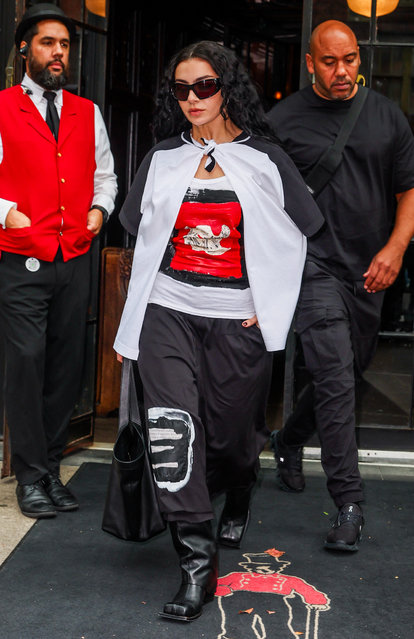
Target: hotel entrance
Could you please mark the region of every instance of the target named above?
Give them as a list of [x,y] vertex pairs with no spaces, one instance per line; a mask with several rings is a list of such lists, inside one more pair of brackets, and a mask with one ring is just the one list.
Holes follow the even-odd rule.
[[[108,128],[119,184],[119,192],[115,210],[104,232],[94,247],[94,270],[82,391],[71,425],[70,449],[101,441],[101,424],[111,425],[108,440],[115,438],[120,371],[115,359],[112,345],[127,286],[133,238],[124,232],[117,219],[120,208],[141,160],[153,144],[150,126],[155,98],[164,66],[172,54],[181,47],[200,39],[216,40],[233,49],[245,63],[258,88],[266,110],[285,97],[311,81],[303,61],[312,28],[325,19],[338,19],[347,23],[357,34],[362,60],[360,81],[390,98],[401,107],[413,127],[414,119],[414,0],[378,0],[373,2],[360,0],[230,0],[223,2],[213,0],[196,12],[192,3],[180,0],[173,3],[97,0],[61,0],[57,3],[77,24],[77,36],[71,51],[72,78],[69,90],[92,99],[100,106]],[[377,353],[358,388],[358,437],[361,450],[409,454],[413,451],[414,341],[414,245],[409,246],[399,278],[386,295]],[[268,413],[270,429],[278,429],[294,406],[298,392],[306,379],[299,346],[292,331],[287,350],[275,354],[273,381]],[[21,61],[15,51],[13,37],[16,23],[33,1],[7,0],[0,5],[0,89],[19,82],[23,73]],[[5,368],[0,346],[0,368]]]

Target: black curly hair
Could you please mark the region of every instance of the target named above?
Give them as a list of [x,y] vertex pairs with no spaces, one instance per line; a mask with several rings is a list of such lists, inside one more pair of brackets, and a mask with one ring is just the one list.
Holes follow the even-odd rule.
[[159,141],[171,137],[191,128],[191,123],[185,118],[179,105],[172,95],[170,90],[171,84],[174,80],[176,67],[182,62],[194,58],[199,58],[208,62],[220,79],[222,84],[221,90],[223,98],[222,111],[223,117],[227,117],[238,127],[246,133],[260,136],[273,141],[277,141],[275,135],[266,119],[264,110],[257,91],[252,82],[246,69],[232,50],[214,41],[204,40],[188,45],[173,56],[165,70],[156,102],[152,128],[155,139]]

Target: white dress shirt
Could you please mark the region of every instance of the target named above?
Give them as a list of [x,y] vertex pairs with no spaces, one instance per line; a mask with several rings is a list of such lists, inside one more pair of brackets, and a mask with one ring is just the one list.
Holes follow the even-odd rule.
[[[105,125],[98,106],[94,103],[95,145],[95,155],[96,167],[94,175],[94,192],[92,208],[96,205],[101,206],[107,210],[108,214],[112,213],[117,192],[117,180],[114,171],[114,162]],[[43,96],[45,89],[33,81],[26,73],[21,84],[38,110],[42,117],[46,120],[47,101]],[[18,208],[18,203],[9,201],[0,197],[0,224],[5,228],[5,221],[10,208]],[[60,119],[63,102],[63,93],[61,89],[56,91],[55,105]],[[0,165],[3,159],[3,145],[0,130]]]

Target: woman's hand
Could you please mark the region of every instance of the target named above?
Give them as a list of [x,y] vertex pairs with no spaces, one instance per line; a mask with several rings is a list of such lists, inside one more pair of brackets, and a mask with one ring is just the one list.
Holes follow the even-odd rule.
[[252,326],[255,325],[257,325],[260,329],[258,321],[256,314],[253,317],[246,320],[242,322],[242,326],[247,328]]
[[118,362],[122,363],[123,361],[123,356],[118,353],[116,353],[116,357]]

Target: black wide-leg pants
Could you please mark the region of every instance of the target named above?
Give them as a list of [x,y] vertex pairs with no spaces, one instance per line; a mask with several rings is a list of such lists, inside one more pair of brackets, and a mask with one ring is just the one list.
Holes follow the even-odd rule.
[[149,303],[141,335],[138,365],[143,387],[145,411],[151,451],[151,458],[162,511],[167,520],[204,521],[213,517],[211,497],[231,488],[253,485],[256,479],[259,455],[269,435],[265,420],[265,414],[272,369],[272,355],[266,351],[259,327],[243,328],[241,319],[218,319],[201,317],[180,312]]
[[288,445],[303,445],[316,428],[321,444],[321,462],[327,477],[327,486],[330,494],[338,508],[349,502],[363,501],[362,483],[358,467],[358,453],[355,434],[355,380],[367,367],[375,351],[380,321],[383,293],[368,294],[364,289],[362,281],[353,283],[341,281],[309,260],[306,265],[296,315],[296,328],[300,338],[306,366],[312,376],[312,383],[304,390],[293,413],[287,421],[283,430],[283,441]]
[[39,260],[40,268],[36,271],[29,271],[26,266],[27,256],[2,252],[0,262],[0,328],[5,338],[6,368],[5,403],[10,436],[12,466],[19,483],[26,484],[35,482],[48,472],[58,473],[61,456],[67,441],[67,428],[79,393],[82,374],[87,309],[90,289],[90,257],[89,253],[64,262],[60,252],[52,263]]

